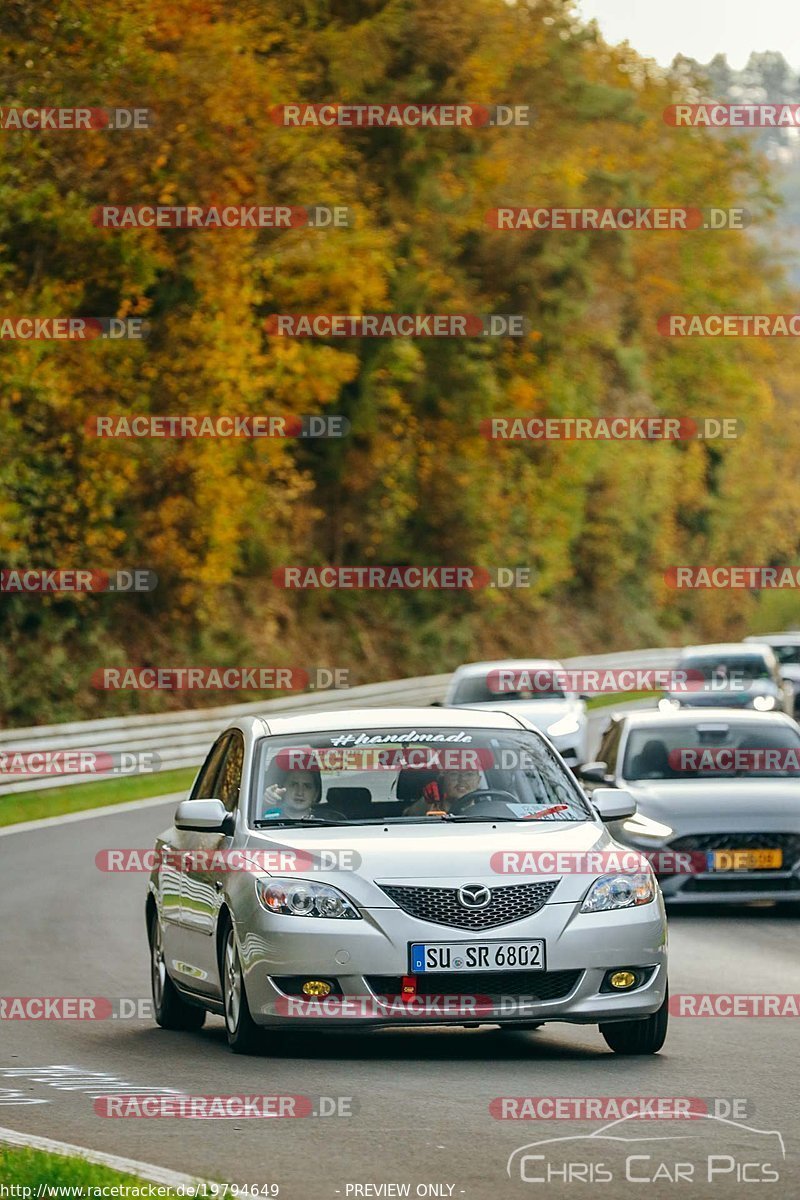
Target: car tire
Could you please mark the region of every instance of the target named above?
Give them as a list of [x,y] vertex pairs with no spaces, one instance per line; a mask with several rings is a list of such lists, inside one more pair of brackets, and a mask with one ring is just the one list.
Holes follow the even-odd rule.
[[668,1005],[669,995],[667,991],[662,1005],[657,1011],[644,1019],[600,1024],[599,1029],[608,1046],[613,1052],[623,1055],[639,1055],[654,1054],[660,1051],[665,1042],[668,1025]]
[[249,1007],[233,924],[228,920],[222,944],[220,968],[225,1024],[228,1044],[233,1052],[239,1054],[257,1054],[264,1050],[265,1033],[254,1021]]
[[161,926],[158,914],[154,912],[151,919],[149,930],[151,978],[151,986],[156,1024],[165,1029],[179,1031],[199,1030],[203,1025],[206,1017],[206,1009],[187,1002],[180,995],[167,972],[164,954]]

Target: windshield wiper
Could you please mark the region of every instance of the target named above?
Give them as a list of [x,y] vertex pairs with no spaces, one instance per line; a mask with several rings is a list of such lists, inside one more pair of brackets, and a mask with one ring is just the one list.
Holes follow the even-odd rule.
[[336,820],[320,817],[303,817],[299,818],[273,818],[253,821],[253,827],[258,828],[298,827],[333,826],[342,827],[353,823],[348,821]]

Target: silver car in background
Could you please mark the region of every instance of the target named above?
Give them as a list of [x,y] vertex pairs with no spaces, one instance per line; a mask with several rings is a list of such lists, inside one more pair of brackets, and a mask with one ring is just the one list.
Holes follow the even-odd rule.
[[768,645],[775,655],[780,675],[784,682],[792,688],[793,710],[795,716],[800,715],[800,631],[786,631],[786,632],[750,636],[743,638],[743,643],[748,644],[756,643]]
[[555,660],[537,659],[514,659],[464,664],[455,671],[449,683],[444,704],[448,706],[469,707],[504,710],[524,717],[551,740],[566,762],[573,767],[585,761],[587,754],[588,722],[585,698],[558,685],[558,674],[566,672],[563,664]]
[[525,1029],[552,1020],[596,1025],[616,1053],[643,1054],[660,1050],[667,1028],[667,933],[662,897],[648,864],[613,841],[605,822],[633,815],[635,804],[622,790],[596,792],[592,804],[548,741],[523,720],[501,712],[400,708],[315,713],[283,718],[242,717],[219,736],[171,827],[159,837],[145,905],[156,1021],[167,1029],[198,1029],[209,1012],[223,1015],[231,1049],[246,1054],[262,1046],[262,1030],[486,1023]]
[[635,796],[637,814],[611,826],[615,838],[647,854],[656,871],[666,901],[677,904],[738,903],[766,900],[800,902],[800,729],[789,715],[727,709],[708,711],[685,709],[669,712],[644,710],[615,713],[601,738],[597,762],[586,764],[579,772],[591,794],[592,787],[618,787]]
[[750,708],[760,712],[779,711],[792,713],[793,709],[792,687],[782,679],[774,653],[767,644],[721,643],[686,647],[682,650],[675,671],[688,677],[688,682],[668,691],[659,702],[659,708],[666,710],[682,707],[701,708]]

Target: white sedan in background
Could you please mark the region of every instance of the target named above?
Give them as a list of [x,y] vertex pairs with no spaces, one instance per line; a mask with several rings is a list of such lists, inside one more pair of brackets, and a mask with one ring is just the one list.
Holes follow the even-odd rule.
[[549,738],[569,766],[574,767],[587,760],[588,719],[583,696],[559,686],[559,673],[566,673],[563,664],[555,660],[535,659],[518,659],[470,663],[460,666],[452,676],[444,701],[445,707],[465,707],[503,710],[526,719]]

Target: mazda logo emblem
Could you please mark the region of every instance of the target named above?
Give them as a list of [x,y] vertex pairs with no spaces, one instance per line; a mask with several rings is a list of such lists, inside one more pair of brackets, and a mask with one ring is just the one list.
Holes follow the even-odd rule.
[[479,909],[484,908],[490,904],[492,898],[492,894],[489,888],[482,885],[473,884],[460,887],[457,892],[457,898],[462,907],[473,909]]

